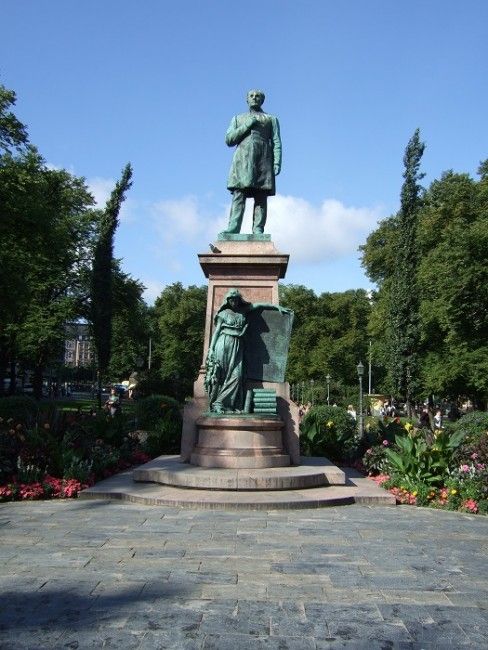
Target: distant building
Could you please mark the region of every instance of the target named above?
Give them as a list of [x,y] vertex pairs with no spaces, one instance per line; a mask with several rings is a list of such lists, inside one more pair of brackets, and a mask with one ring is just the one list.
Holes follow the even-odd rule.
[[64,354],[64,365],[70,367],[89,367],[93,365],[95,358],[93,340],[90,334],[88,325],[81,323],[71,323],[66,326],[66,334]]

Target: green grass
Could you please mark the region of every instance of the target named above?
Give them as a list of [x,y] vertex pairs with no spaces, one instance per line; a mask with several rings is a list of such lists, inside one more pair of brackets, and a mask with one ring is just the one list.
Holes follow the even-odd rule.
[[[80,409],[84,412],[88,412],[92,408],[97,409],[98,403],[96,399],[87,398],[77,399],[65,399],[56,399],[43,401],[43,404],[50,403],[55,405],[57,409],[67,412],[72,412]],[[134,414],[135,410],[135,401],[123,400],[121,402],[122,412],[128,415]],[[103,407],[103,400],[102,405]]]

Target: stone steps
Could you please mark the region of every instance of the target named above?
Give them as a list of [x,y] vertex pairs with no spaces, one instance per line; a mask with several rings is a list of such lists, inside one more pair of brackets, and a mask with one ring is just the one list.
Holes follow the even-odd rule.
[[140,467],[133,470],[133,480],[140,482],[153,482],[176,487],[209,490],[250,490],[254,491],[291,490],[316,487],[327,485],[345,485],[346,480],[344,472],[338,468],[325,458],[301,458],[301,466],[296,466],[257,468],[207,468],[180,462],[179,456],[161,456]]
[[[147,505],[163,505],[203,509],[260,510],[313,508],[343,505],[355,503],[370,505],[395,505],[395,499],[393,495],[379,487],[373,482],[353,470],[344,470],[344,484],[294,489],[255,490],[209,489],[171,486],[150,482],[133,481],[133,475],[145,467],[141,467],[127,471],[100,482],[80,493],[80,499],[110,499]],[[324,459],[306,459],[312,467],[314,461],[322,468]],[[204,472],[220,472],[229,470],[221,470],[196,468]],[[177,457],[166,457],[169,464],[173,461]],[[284,471],[285,468],[272,468]],[[291,471],[298,468],[286,468]]]

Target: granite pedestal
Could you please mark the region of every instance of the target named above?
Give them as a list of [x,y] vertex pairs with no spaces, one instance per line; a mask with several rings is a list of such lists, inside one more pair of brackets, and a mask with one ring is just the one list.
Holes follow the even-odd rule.
[[[258,235],[235,235],[229,240],[219,240],[212,245],[212,252],[199,254],[199,261],[208,283],[207,304],[202,365],[194,387],[193,399],[186,404],[184,409],[181,451],[181,461],[195,463],[227,463],[204,466],[225,467],[243,467],[244,457],[248,459],[248,467],[272,467],[283,463],[296,465],[300,464],[299,447],[299,420],[298,407],[290,399],[289,386],[286,382],[247,380],[244,389],[262,388],[275,390],[277,398],[277,414],[282,423],[280,443],[273,438],[267,443],[256,438],[244,443],[246,451],[233,445],[226,454],[223,445],[210,447],[218,452],[206,452],[208,443],[199,439],[200,434],[206,435],[207,427],[200,424],[208,407],[208,401],[204,389],[204,365],[213,331],[214,316],[230,288],[237,288],[246,302],[279,304],[278,281],[285,277],[289,256],[278,253],[268,234]],[[265,454],[266,447],[275,447],[273,453]],[[265,455],[269,455],[269,465],[264,464]],[[246,426],[242,425],[242,436],[246,436]],[[236,455],[234,465],[230,464],[232,454]]]

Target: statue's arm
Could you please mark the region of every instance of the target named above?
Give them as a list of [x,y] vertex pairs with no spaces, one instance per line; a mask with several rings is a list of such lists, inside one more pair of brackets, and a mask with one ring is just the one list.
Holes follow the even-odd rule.
[[252,303],[249,310],[262,309],[266,309],[277,310],[283,314],[292,313],[294,312],[290,309],[282,306],[269,303]]
[[221,319],[217,316],[215,329],[213,334],[212,337],[208,352],[208,356],[211,356],[213,354],[216,342],[218,339],[222,327],[222,323]]
[[245,116],[242,120],[238,120],[237,116],[233,117],[226,133],[225,141],[228,146],[234,146],[239,144],[249,132],[255,120],[251,115]]
[[282,147],[279,122],[277,118],[273,116],[272,119],[272,129],[273,151],[273,158],[274,170],[275,176],[279,174],[281,170],[282,158]]

